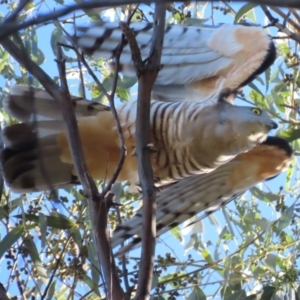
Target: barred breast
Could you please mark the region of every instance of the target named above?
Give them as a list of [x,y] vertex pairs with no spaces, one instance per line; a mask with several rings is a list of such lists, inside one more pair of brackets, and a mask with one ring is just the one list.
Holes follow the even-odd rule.
[[[205,129],[213,124],[206,122],[207,117],[214,118],[217,109],[215,104],[203,110],[201,103],[181,102],[168,102],[152,101],[150,113],[151,131],[151,142],[153,145],[151,159],[154,175],[158,185],[162,184],[166,184],[189,176],[208,172],[214,169],[219,164],[215,160],[202,163],[197,158],[201,153],[203,147],[199,144],[197,156],[193,150],[194,145],[197,140],[194,135],[194,127],[197,126],[198,137],[205,133]],[[118,110],[120,120],[123,130],[124,137],[127,139],[135,134],[136,101],[132,101],[123,105]],[[198,122],[203,118],[203,122]],[[224,163],[229,160],[221,161]]]

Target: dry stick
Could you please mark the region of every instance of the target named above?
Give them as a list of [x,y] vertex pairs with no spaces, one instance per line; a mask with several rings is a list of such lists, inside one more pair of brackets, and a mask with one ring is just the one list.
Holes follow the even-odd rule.
[[[118,74],[116,72],[115,76],[111,94],[109,95],[88,64],[85,59],[83,55],[80,54],[76,47],[73,46],[72,48],[80,59],[83,64],[86,68],[88,72],[92,77],[100,89],[105,95],[109,100],[112,113],[115,120],[120,143],[120,157],[116,168],[112,177],[109,182],[104,189],[102,193],[100,198],[104,197],[111,188],[111,187],[115,182],[121,170],[125,160],[126,150],[123,134],[120,122],[115,108],[114,101],[114,97],[117,85]],[[103,225],[107,226],[107,216],[99,216],[99,220],[104,221]],[[108,259],[112,265],[115,270],[115,264],[113,256]],[[119,54],[116,58],[117,66],[119,63]],[[107,253],[112,253],[111,249],[107,249]],[[108,233],[106,231],[104,235],[108,237]],[[107,196],[112,197],[112,193]],[[114,280],[117,280],[117,277],[114,277]],[[109,208],[112,204],[111,202]],[[103,209],[104,210],[108,209],[107,208]]]
[[162,4],[156,4],[154,18],[154,27],[152,39],[152,43],[149,56],[145,64],[142,61],[140,52],[137,43],[133,34],[125,23],[120,22],[120,26],[128,40],[131,50],[134,64],[138,79],[138,96],[137,107],[136,130],[136,150],[137,156],[139,177],[143,195],[143,221],[142,219],[143,232],[141,261],[137,288],[136,299],[148,299],[149,297],[153,274],[153,263],[155,246],[156,228],[156,192],[154,184],[153,173],[150,158],[150,110],[151,90],[160,68],[160,61],[162,50],[165,22],[166,5]]
[[[74,128],[77,127],[77,122],[74,115],[70,109],[71,104],[71,100],[66,81],[64,60],[63,62],[61,48],[58,52],[60,57],[58,62],[59,64],[60,76],[65,100],[61,103],[63,115],[73,114],[71,115],[72,120],[66,121],[67,124],[70,124],[71,128],[75,129],[76,133],[68,133],[68,139],[71,151],[74,149],[78,153],[72,153],[74,164],[78,174],[87,174],[87,185],[83,184],[84,190],[88,198],[88,202],[95,235],[94,235],[97,247],[100,262],[104,271],[105,283],[104,288],[109,299],[114,299],[112,296],[113,287],[112,282],[112,275],[113,270],[110,263],[111,258],[109,240],[106,230],[107,210],[100,207],[106,202],[106,198],[103,202],[99,195],[98,190],[95,185],[87,170],[80,142],[79,131]],[[78,159],[74,159],[75,155]],[[117,299],[118,295],[115,299]]]
[[286,34],[287,34],[287,36],[295,41],[300,44],[300,35],[298,35],[292,32],[287,28],[282,25],[277,21],[279,20],[273,17],[273,16],[267,7],[268,6],[262,5],[261,6],[261,7],[267,17],[271,23],[271,25],[275,26],[279,29]]
[[[126,154],[126,149],[122,130],[121,126],[114,103],[114,98],[116,90],[118,77],[117,72],[115,75],[113,84],[111,94],[109,95],[90,67],[85,60],[84,56],[80,54],[76,47],[73,45],[72,49],[74,50],[77,56],[85,66],[97,85],[103,92],[109,100],[112,114],[116,123],[116,126],[120,143],[120,155],[118,163],[113,175],[99,197],[101,200],[105,197],[110,190],[112,185],[115,183],[124,163]],[[99,244],[97,249],[103,249],[103,255],[99,259],[106,264],[109,262],[106,269],[109,270],[108,267],[110,264],[111,268],[111,272],[113,275],[112,280],[107,281],[107,277],[104,284],[108,285],[108,290],[113,291],[116,289],[116,285],[120,286],[119,280],[117,275],[115,261],[112,252],[111,245],[104,242],[105,248]],[[99,226],[94,228],[101,228],[102,233],[101,234],[102,238],[109,240],[109,235],[106,229],[107,223],[107,214],[109,209],[113,204],[113,195],[109,193],[107,197],[103,202],[104,204],[101,211],[99,209],[98,216]],[[119,59],[121,52],[121,48],[116,55],[116,64],[118,69],[119,63]],[[120,297],[120,294],[117,294],[117,297]],[[95,213],[94,209],[91,213]],[[93,205],[97,205],[93,203],[90,206]],[[120,293],[121,288],[119,288]],[[72,38],[69,39],[72,41]]]
[[300,17],[297,10],[296,10],[292,8],[290,10],[296,19],[299,24],[300,24]]
[[62,58],[62,52],[60,46],[58,52],[59,56],[58,61],[60,73],[60,77],[62,82],[62,93],[63,97],[61,103],[62,114],[67,125],[67,134],[72,156],[76,170],[84,189],[84,191],[88,199],[89,208],[95,236],[95,240],[97,247],[100,263],[104,273],[107,298],[110,299],[120,300],[124,298],[124,295],[120,285],[117,271],[111,248],[109,235],[107,229],[107,213],[112,204],[113,196],[111,193],[104,199],[99,195],[98,190],[93,180],[88,172],[81,145],[77,122],[75,116],[72,102],[67,86],[64,61]]
[[16,21],[15,20],[19,15],[19,14],[25,7],[30,1],[31,0],[20,0],[17,7],[13,10],[11,14],[5,19],[5,23],[10,22]]
[[[110,180],[105,186],[103,192],[102,190],[101,198],[104,198],[111,189],[112,185],[116,182],[118,176],[124,164],[127,151],[123,135],[122,129],[117,113],[114,102],[114,98],[117,86],[118,75],[117,71],[115,74],[111,94],[109,94],[104,87],[90,67],[86,61],[83,54],[80,54],[73,42],[73,47],[65,46],[71,48],[76,53],[77,57],[83,64],[86,68],[89,74],[93,79],[99,88],[104,94],[108,99],[110,104],[110,108],[116,124],[116,127],[120,144],[120,154],[118,163]],[[123,46],[123,38],[121,44],[121,45],[117,52],[115,59],[117,70],[119,67],[119,60],[120,56]],[[72,37],[63,29],[66,35],[70,37],[70,41],[72,42]]]
[[[109,192],[112,186],[116,181],[119,174],[123,166],[127,152],[123,135],[122,129],[117,113],[114,103],[114,96],[116,91],[117,81],[117,77],[118,75],[116,71],[112,89],[110,96],[107,92],[94,73],[86,62],[83,55],[81,55],[81,60],[85,67],[87,68],[88,72],[93,78],[95,82],[100,89],[106,96],[109,100],[111,111],[113,115],[114,119],[116,123],[116,127],[120,143],[120,155],[118,163],[116,168],[110,180],[106,186],[105,187],[102,193],[103,197]],[[117,60],[117,66],[119,62]]]
[[86,99],[86,95],[84,81],[83,75],[82,66],[80,62],[80,58],[77,54],[77,61],[79,72],[80,81],[81,85],[81,91],[83,99]]
[[163,44],[166,9],[166,4],[155,4],[154,23],[151,46],[148,60],[146,64],[147,69],[147,73],[139,78],[139,86],[137,108],[136,131],[136,145],[139,177],[143,193],[143,216],[142,220],[143,234],[141,260],[136,297],[136,299],[140,300],[149,298],[153,275],[153,264],[155,248],[156,234],[156,193],[153,178],[153,174],[150,159],[150,150],[148,146],[150,141],[150,110],[151,90],[157,76],[159,70]]
[[[128,277],[128,270],[126,264],[126,259],[125,255],[122,255],[121,259],[122,265],[122,269],[123,273],[124,283],[126,291],[126,295],[131,295],[131,294],[133,287],[130,287]],[[120,212],[119,206],[116,205],[115,209],[117,218],[119,224],[122,224],[122,220]],[[124,247],[124,244],[123,245]],[[130,300],[130,297],[129,298]]]
[[[88,173],[85,167],[83,154],[80,148],[76,142],[76,137],[78,137],[78,132],[77,123],[73,113],[72,115],[73,107],[70,101],[65,101],[68,100],[69,95],[63,95],[63,93],[51,78],[35,63],[26,55],[8,38],[0,39],[0,43],[7,52],[12,56],[40,82],[48,93],[62,104],[62,111],[67,112],[63,115],[66,117],[67,126],[69,129],[68,136],[70,136],[72,155],[78,176],[83,186],[85,193],[89,200],[92,224],[95,231],[95,237],[98,252],[106,280],[109,284],[113,286],[112,291],[111,299],[119,300],[123,299],[123,292],[120,286],[115,266],[111,261],[112,254],[111,251],[108,234],[106,230],[106,218],[102,217],[107,214],[106,209],[100,209],[104,201],[93,201],[98,199],[98,191],[92,179]],[[75,142],[73,141],[75,137]]]
[[[121,6],[125,4],[136,4],[137,0],[103,0],[101,1],[85,2],[68,6],[63,8],[64,9],[57,10],[52,13],[47,14],[39,15],[27,21],[21,23],[13,22],[7,22],[4,29],[0,27],[0,39],[4,38],[11,34],[15,32],[29,27],[33,25],[41,24],[60,17],[64,16],[77,10],[84,9],[90,9],[102,7],[106,7]],[[270,5],[274,6],[296,8],[300,8],[300,0],[253,0],[249,1],[239,0],[232,0],[232,2],[249,2],[256,3],[259,5]],[[169,0],[144,0],[143,3],[165,3],[169,2]],[[216,1],[214,0],[209,0],[209,2]],[[183,2],[178,0],[174,2]]]
[[[80,54],[78,50],[74,45],[71,47],[67,45],[62,45],[70,48],[75,52],[77,56],[86,68],[89,74],[93,79],[99,88],[104,94],[108,99],[110,104],[110,108],[116,124],[116,127],[120,144],[120,155],[118,163],[111,178],[104,188],[103,193],[102,191],[101,197],[104,198],[111,189],[112,185],[116,182],[118,176],[123,166],[127,152],[123,135],[122,129],[117,113],[114,102],[114,98],[116,90],[118,77],[118,73],[116,71],[114,78],[111,94],[108,93],[93,71],[89,65],[86,61],[83,54]],[[119,61],[120,53],[117,53],[115,61],[116,61],[116,67],[119,68]],[[72,38],[69,39],[72,41]]]
[[[106,185],[103,191],[103,195],[107,195],[105,194],[110,190],[112,186],[116,181],[119,174],[123,166],[127,152],[127,148],[126,148],[122,129],[118,115],[115,106],[114,101],[114,97],[116,92],[118,77],[118,72],[115,72],[112,89],[109,98],[110,108],[116,124],[116,127],[120,144],[120,153],[118,163],[116,168],[111,178],[107,184]],[[117,71],[119,68],[119,60],[121,52],[119,50],[115,60],[116,61],[116,65]]]
[[[284,19],[287,17],[287,14],[285,13],[277,7],[271,6],[270,5],[270,9],[274,11],[276,13],[281,17]],[[287,20],[287,22],[291,25],[299,32],[300,30],[300,24],[297,24],[295,21],[288,17]]]
[[62,259],[63,255],[65,255],[65,251],[69,242],[71,238],[69,237],[64,245],[64,246],[61,252],[60,253],[58,258],[54,257],[55,260],[56,258],[56,261],[54,269],[53,269],[47,285],[42,295],[41,296],[41,300],[42,300],[46,299],[49,289],[54,279],[56,272],[59,268],[59,265]]

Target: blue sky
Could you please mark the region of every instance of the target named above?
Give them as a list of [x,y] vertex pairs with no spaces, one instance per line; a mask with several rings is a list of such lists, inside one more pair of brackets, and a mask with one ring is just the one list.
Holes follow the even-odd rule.
[[[213,253],[219,236],[225,226],[229,226],[224,215],[226,210],[229,214],[231,209],[235,210],[235,206],[232,202],[225,210],[222,210],[215,213],[212,218],[206,218],[200,223],[196,224],[192,230],[199,232],[199,230],[203,230],[203,239],[206,241],[208,249]],[[187,258],[186,254],[192,254],[195,259],[202,259],[198,252],[191,249],[187,251],[184,251],[184,245],[187,245],[191,237],[191,231],[184,236],[185,238],[183,245],[176,239],[169,233],[167,233],[160,238],[165,242],[163,243],[159,243],[156,254],[162,254],[166,252],[175,251],[177,256],[181,261],[185,261]],[[50,76],[57,76],[57,69],[52,50],[49,46],[51,35],[55,27],[52,25],[47,25],[38,29],[38,45],[45,55],[45,61],[42,66]],[[268,220],[276,220],[279,216],[273,208],[274,204],[272,203],[267,204],[260,202],[258,204],[263,216]],[[259,185],[266,191],[270,190],[277,194],[279,185],[285,185],[285,174],[282,174],[272,181]],[[233,231],[236,236],[236,241],[232,241],[228,246],[230,247],[230,252],[234,252],[240,243],[239,229],[235,225]],[[229,14],[225,16],[221,13],[216,13],[215,18],[215,24],[222,23],[232,23],[232,18]],[[15,83],[6,81],[0,76],[0,85],[3,89],[6,86]],[[216,281],[222,279],[214,273],[210,279],[210,281]],[[210,10],[207,8],[203,18],[210,18]],[[288,206],[292,204],[294,200],[287,197],[286,202]],[[241,7],[242,4],[232,4],[232,7],[237,10]],[[207,293],[212,293],[215,291],[215,287],[206,289]],[[6,13],[5,6],[0,6],[0,11],[5,15]],[[139,256],[139,249],[131,253],[132,256]],[[251,200],[251,194],[247,193],[243,198]],[[1,265],[1,274],[3,272],[5,261],[3,259]],[[212,225],[212,221],[214,218],[219,223],[218,227],[216,224]],[[17,292],[15,285],[10,292],[13,294]],[[257,19],[262,19],[262,13],[258,12]],[[76,93],[77,89],[76,83],[72,90]],[[222,255],[226,255],[225,248],[221,250]],[[48,10],[44,5],[42,11],[48,12]],[[136,92],[136,86],[132,90],[133,96]],[[245,88],[245,93],[247,96],[249,89]],[[254,83],[262,87],[258,81]],[[66,27],[71,31],[71,25]],[[4,232],[0,231],[3,237]],[[249,248],[249,255],[251,251],[251,248]],[[81,20],[85,23],[86,19]],[[275,35],[275,31],[271,33]],[[15,69],[18,69],[17,64]],[[76,82],[75,80],[71,82]]]

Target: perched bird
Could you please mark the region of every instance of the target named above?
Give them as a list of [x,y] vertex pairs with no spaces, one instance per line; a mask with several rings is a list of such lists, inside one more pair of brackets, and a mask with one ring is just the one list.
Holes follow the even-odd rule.
[[[216,27],[211,26],[201,27],[195,26],[166,24],[161,62],[161,68],[153,88],[153,98],[158,100],[171,101],[194,101],[201,102],[204,106],[215,102],[223,88],[237,90],[250,82],[258,75],[266,70],[274,61],[276,57],[276,50],[271,38],[262,27],[224,24]],[[122,32],[117,22],[107,23],[95,23],[90,26],[76,28],[76,32],[72,39],[75,45],[82,49],[84,53],[106,59],[113,59],[121,41]],[[153,23],[137,22],[129,25],[135,34],[143,60],[148,57],[152,39]],[[120,71],[129,76],[135,76],[135,72],[129,45],[126,40],[120,59]],[[111,66],[115,65],[113,60]]]
[[[268,137],[265,142],[257,146],[250,151],[239,155],[234,159],[213,171],[208,174],[197,175],[182,180],[163,189],[157,196],[157,210],[156,214],[157,220],[157,237],[169,230],[201,212],[203,213],[199,220],[212,213],[258,183],[275,177],[286,169],[293,159],[293,150],[287,141],[279,137]],[[139,244],[141,240],[142,220],[142,209],[140,209],[135,216],[117,227],[113,234],[111,241],[113,247],[117,246],[129,239],[132,238],[126,246],[118,250],[119,254],[127,252],[133,247]]]
[[[217,27],[199,27],[184,25],[174,25],[166,24],[161,63],[161,69],[154,85],[152,97],[159,100],[168,101],[194,101],[204,106],[215,104],[221,91],[225,88],[229,88],[235,91],[249,83],[258,75],[265,71],[274,61],[276,57],[276,49],[269,35],[260,27],[225,24]],[[247,152],[241,153],[233,159],[208,173],[193,176],[181,180],[164,188],[157,196],[157,232],[158,236],[202,211],[202,217],[218,209],[245,191],[258,183],[276,176],[285,170],[293,158],[293,151],[287,141],[278,137],[268,137],[266,141]],[[115,67],[115,55],[122,36],[122,32],[118,23],[96,23],[89,26],[76,28],[76,32],[72,40],[85,54],[110,60],[111,68]],[[142,213],[142,208],[133,218],[118,226],[112,237],[112,247],[116,246],[131,238],[130,243],[118,252],[126,252],[141,241]],[[129,25],[135,34],[143,60],[148,57],[151,43],[153,24],[138,22]],[[127,76],[136,76],[129,46],[126,40],[120,59],[120,71]],[[228,102],[234,103],[234,97],[226,98]]]
[[[236,155],[249,151],[266,139],[268,131],[278,127],[268,113],[255,107],[234,106],[226,101],[226,97],[230,96],[231,91],[227,89],[221,94],[214,105],[203,107],[197,102],[172,102],[168,103],[157,101],[151,103],[150,115],[152,152],[151,161],[154,174],[158,186],[170,183],[189,176],[210,172],[233,159]],[[58,187],[78,182],[67,140],[59,104],[46,91],[24,86],[16,85],[11,88],[9,96],[4,100],[4,110],[24,123],[7,126],[2,132],[3,141],[6,147],[2,153],[1,160],[6,182],[15,192],[28,192]],[[114,119],[109,107],[77,98],[73,99],[77,118],[81,141],[88,169],[94,179],[103,180],[110,177],[116,168],[119,159],[120,149],[119,141]],[[117,111],[126,144],[129,154],[135,150],[135,133],[136,101],[130,101],[117,107]],[[133,184],[138,182],[138,176],[136,158],[131,155],[127,155],[118,180],[130,180]]]

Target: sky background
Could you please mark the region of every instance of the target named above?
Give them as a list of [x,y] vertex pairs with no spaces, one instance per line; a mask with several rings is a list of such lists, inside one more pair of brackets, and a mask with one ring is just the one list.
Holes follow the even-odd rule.
[[[212,216],[184,230],[184,240],[181,242],[170,233],[164,234],[158,241],[158,245],[156,253],[162,255],[167,252],[170,252],[183,262],[187,260],[187,255],[192,254],[194,258],[201,260],[202,256],[196,251],[191,248],[191,234],[201,232],[206,242],[206,246],[213,256],[216,248],[216,243],[220,234],[228,224],[226,218],[226,214],[235,209],[234,203],[230,203],[225,210],[221,210],[217,212]],[[57,69],[52,50],[49,46],[52,33],[55,28],[52,24],[46,26],[42,26],[37,30],[38,38],[38,45],[45,56],[45,60],[41,67],[52,77],[58,76]],[[279,187],[285,184],[286,173],[285,173],[268,182],[260,184],[258,188],[275,193],[279,192]],[[259,202],[258,204],[263,216],[268,220],[276,220],[280,215],[273,210],[274,203],[267,204],[263,202]],[[241,239],[238,227],[232,227],[233,232],[236,237],[228,246],[231,253],[238,249]],[[222,13],[215,12],[215,16],[214,21],[215,25],[222,23],[233,23],[233,18],[229,15],[224,16]],[[40,12],[48,12],[49,8],[53,9],[53,1],[45,1],[40,8]],[[14,81],[5,80],[1,75],[0,80],[0,87],[6,89],[14,83]],[[223,279],[214,271],[212,275],[207,277],[209,283]],[[264,22],[259,25],[265,25],[266,20],[260,10],[256,9],[256,19]],[[8,275],[3,267],[5,263],[2,259],[0,263],[2,266],[0,270],[1,277]],[[216,290],[215,286],[211,286],[206,288],[207,294],[213,294]],[[0,15],[5,16],[7,12],[5,5],[0,5]],[[196,16],[210,19],[210,9],[207,8],[203,16]],[[71,91],[76,93],[78,89],[75,79],[73,85],[71,82]],[[110,21],[114,21],[112,10],[105,15]],[[237,12],[243,4],[237,4],[235,3],[231,5]],[[247,192],[241,199],[251,200],[251,193]],[[295,200],[288,197],[286,199],[286,205],[290,206]],[[12,284],[10,292],[13,296],[15,294],[17,287]],[[139,250],[131,251],[131,256],[139,257]],[[264,92],[264,88],[257,79],[254,83]],[[132,98],[136,96],[136,86],[131,89]],[[220,256],[224,255],[226,248],[219,247]],[[82,17],[82,24],[88,24],[88,19]],[[11,60],[12,64],[18,69],[18,65],[15,61]],[[295,174],[298,174],[298,164],[295,164]],[[65,26],[68,31],[73,29],[71,25]],[[251,251],[251,246],[244,255],[247,256]],[[245,88],[245,95],[249,93],[250,88]],[[0,228],[0,234],[2,238],[5,233]],[[84,285],[81,292],[84,292],[88,290]],[[237,100],[237,104],[245,105],[245,102],[240,103]],[[65,4],[74,3],[70,1],[65,1]],[[58,203],[56,207],[63,211]],[[212,25],[211,20],[205,24]],[[192,12],[192,17],[196,17],[194,12]],[[179,273],[179,268],[173,268]],[[271,34],[276,35],[275,29]],[[36,11],[32,11],[33,17]],[[277,60],[277,64],[282,63]],[[1,280],[3,284],[6,280]]]

